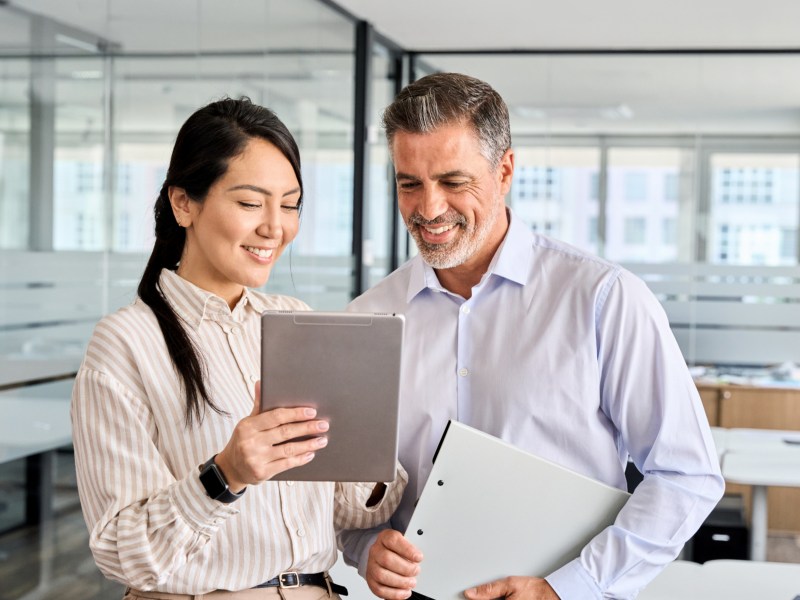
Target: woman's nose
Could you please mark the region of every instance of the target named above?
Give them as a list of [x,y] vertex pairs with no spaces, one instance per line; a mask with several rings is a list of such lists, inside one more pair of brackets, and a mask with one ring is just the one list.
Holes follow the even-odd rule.
[[271,239],[280,238],[282,229],[280,207],[274,207],[267,205],[264,210],[261,221],[257,229],[257,232],[260,236]]

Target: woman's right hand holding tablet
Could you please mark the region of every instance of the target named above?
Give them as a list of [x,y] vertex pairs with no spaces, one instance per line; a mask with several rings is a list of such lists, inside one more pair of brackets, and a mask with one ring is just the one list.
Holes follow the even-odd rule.
[[[238,493],[248,485],[265,481],[286,470],[308,463],[314,458],[315,452],[328,444],[324,434],[330,426],[325,420],[315,420],[316,410],[310,407],[280,408],[260,412],[260,381],[255,384],[254,407],[250,415],[239,422],[225,447],[215,458],[215,462],[227,481],[232,492]],[[307,436],[314,436],[302,441],[288,441]]]

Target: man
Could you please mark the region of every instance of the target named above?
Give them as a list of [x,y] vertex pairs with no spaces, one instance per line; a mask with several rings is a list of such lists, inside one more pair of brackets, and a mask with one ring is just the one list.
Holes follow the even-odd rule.
[[624,490],[624,469],[629,453],[644,478],[613,524],[592,540],[575,559],[544,578],[514,576],[464,592],[468,599],[485,600],[497,598],[583,600],[594,598],[632,598],[678,553],[720,498],[724,488],[707,421],[695,388],[660,305],[640,280],[617,266],[552,239],[534,234],[503,203],[512,183],[514,163],[507,109],[499,95],[486,83],[460,74],[434,74],[407,86],[384,113],[384,125],[395,168],[399,208],[420,253],[351,304],[351,310],[396,312],[406,314],[400,460],[409,473],[409,484],[389,529],[341,534],[347,560],[356,563],[375,595],[391,600],[409,597],[424,564],[420,551],[402,536],[432,466],[430,461],[449,418],[493,434],[525,450]]

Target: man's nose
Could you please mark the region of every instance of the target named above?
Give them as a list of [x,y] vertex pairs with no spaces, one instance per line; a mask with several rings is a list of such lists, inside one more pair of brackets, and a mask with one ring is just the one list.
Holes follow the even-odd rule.
[[423,218],[430,221],[435,219],[445,213],[446,213],[449,207],[443,193],[434,185],[432,186],[426,186],[423,190],[421,199],[417,211]]

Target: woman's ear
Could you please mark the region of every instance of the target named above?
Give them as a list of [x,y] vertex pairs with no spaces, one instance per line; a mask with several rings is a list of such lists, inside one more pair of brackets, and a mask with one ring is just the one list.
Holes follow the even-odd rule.
[[192,223],[192,214],[190,207],[192,202],[184,188],[173,186],[169,186],[168,193],[170,202],[174,216],[179,226],[185,228],[189,227]]

